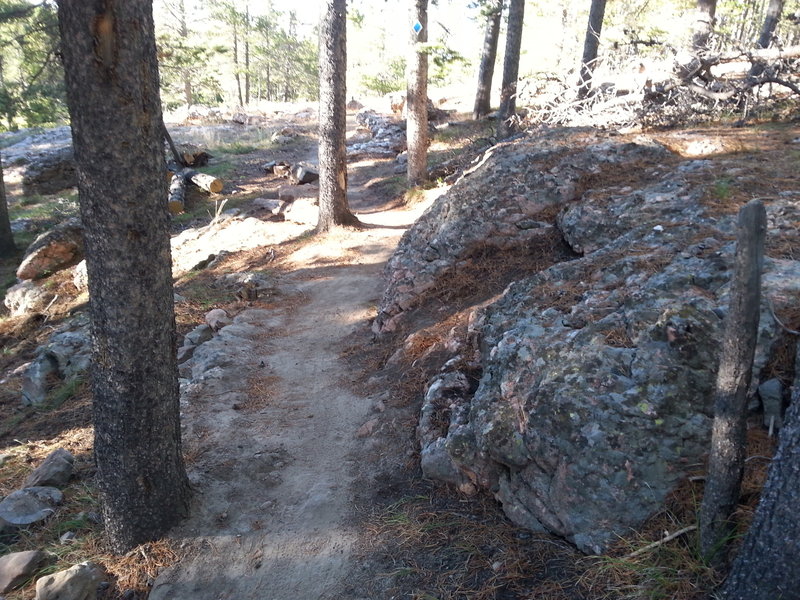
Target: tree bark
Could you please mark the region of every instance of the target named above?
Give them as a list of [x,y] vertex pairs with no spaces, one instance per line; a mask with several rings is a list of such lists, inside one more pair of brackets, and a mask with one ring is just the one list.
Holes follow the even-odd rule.
[[770,466],[769,471],[753,521],[732,566],[730,573],[723,587],[722,596],[723,600],[797,600],[800,596],[797,579],[800,568],[800,521],[797,517],[797,508],[800,503],[800,347],[795,362],[795,378],[792,400],[780,433],[778,448]]
[[[233,50],[234,75],[236,84],[239,106],[244,106],[239,65],[239,45],[238,26],[237,24],[238,14],[232,14]],[[230,10],[235,11],[235,6]]]
[[4,183],[2,161],[0,157],[0,257],[9,257],[15,254],[17,250],[15,245],[11,228],[7,205],[7,200]]
[[709,42],[715,23],[716,0],[697,0],[696,16],[692,41],[692,45],[694,53],[702,56],[706,54],[710,51]]
[[[428,0],[410,0],[410,23],[411,33],[407,77],[406,111],[408,160],[407,165],[407,177],[409,185],[418,185],[428,179],[427,166],[428,161],[427,152],[429,137],[428,131],[427,104],[428,56],[426,46],[428,39],[427,29],[428,25],[427,12]],[[417,23],[422,27],[416,32],[413,26]]]
[[[193,88],[191,80],[191,70],[186,68],[181,70],[181,76],[183,81],[184,91],[184,97],[187,107],[193,105]],[[179,0],[178,8],[179,18],[179,36],[184,40],[188,40],[189,34],[187,23],[185,4],[184,0]]]
[[99,488],[103,494],[106,530],[112,550],[124,553],[136,545],[159,537],[187,513],[190,493],[181,452],[175,330],[166,183],[162,141],[163,129],[151,0],[88,2],[84,0],[58,0],[58,8],[68,105],[71,118],[74,151],[79,175],[79,196],[87,259],[93,343],[91,380],[93,395],[95,436],[94,448]]
[[744,464],[747,393],[751,382],[752,366],[758,332],[761,276],[766,225],[766,214],[762,203],[754,199],[741,209],[738,218],[738,235],[733,278],[731,286],[729,311],[726,320],[715,394],[715,411],[707,479],[700,511],[700,537],[702,556],[719,563],[727,540],[732,531],[731,516],[738,502]]
[[516,128],[512,118],[516,110],[516,100],[517,84],[524,17],[525,0],[510,0],[508,18],[508,26],[505,51],[503,75],[501,91],[501,102],[498,115],[499,125],[499,137],[506,137],[512,134]]
[[350,211],[347,200],[347,171],[345,142],[346,126],[346,0],[325,0],[320,24],[319,51],[320,98],[319,111],[319,212],[316,230],[320,232],[328,231],[336,225],[358,225],[359,221]]
[[782,13],[784,4],[784,0],[769,0],[765,18],[757,44],[757,48],[768,48],[771,44],[772,38]]
[[579,98],[585,98],[591,89],[591,83],[593,72],[597,59],[601,32],[603,23],[606,4],[606,0],[592,0],[591,4],[582,57],[580,71],[580,78],[578,84],[578,94]]
[[244,35],[244,53],[245,69],[244,73],[245,77],[245,95],[244,97],[245,105],[249,105],[250,101],[250,89],[251,85],[250,68],[250,20],[249,1],[245,5],[245,19],[244,24],[245,28]]
[[491,89],[496,59],[501,19],[504,0],[491,0],[486,17],[486,28],[478,77],[478,84],[473,114],[476,120],[488,114],[490,110]]

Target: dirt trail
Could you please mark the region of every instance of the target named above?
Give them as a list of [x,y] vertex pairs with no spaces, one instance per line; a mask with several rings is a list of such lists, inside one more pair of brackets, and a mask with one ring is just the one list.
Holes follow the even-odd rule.
[[351,516],[358,476],[357,451],[363,441],[356,436],[374,404],[373,399],[355,394],[347,385],[339,356],[345,337],[369,318],[380,293],[380,272],[404,228],[415,219],[419,211],[374,213],[361,218],[381,226],[363,231],[339,231],[302,248],[291,257],[295,269],[282,280],[282,307],[274,309],[247,308],[197,351],[211,357],[209,370],[184,393],[184,439],[191,456],[190,476],[197,490],[191,517],[174,535],[191,547],[190,557],[160,574],[149,597],[154,600],[289,599],[338,598],[357,535]]

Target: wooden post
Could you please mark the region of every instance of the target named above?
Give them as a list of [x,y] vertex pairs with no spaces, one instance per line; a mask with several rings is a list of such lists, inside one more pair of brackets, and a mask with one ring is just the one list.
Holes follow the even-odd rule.
[[766,227],[766,213],[761,201],[753,200],[741,209],[738,218],[738,234],[729,310],[725,323],[720,363],[717,377],[714,407],[715,412],[706,485],[700,511],[700,538],[702,555],[708,560],[720,563],[726,541],[732,531],[730,518],[738,502],[743,471],[746,433],[746,403],[759,324],[761,275]]

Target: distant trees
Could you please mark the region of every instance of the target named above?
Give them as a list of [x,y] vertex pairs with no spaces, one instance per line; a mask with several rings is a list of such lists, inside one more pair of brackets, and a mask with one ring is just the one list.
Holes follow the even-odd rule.
[[486,26],[481,55],[476,96],[473,112],[473,118],[478,119],[490,113],[490,102],[491,90],[497,53],[501,19],[504,4],[504,0],[488,0],[482,11],[486,19]]
[[501,92],[501,101],[498,113],[499,127],[499,133],[501,137],[506,137],[512,133],[515,128],[512,118],[516,111],[516,102],[517,84],[522,37],[524,16],[525,0],[510,0],[508,15],[508,26],[504,59],[504,65]]
[[345,145],[346,121],[346,0],[325,0],[320,23],[319,60],[320,93],[319,116],[319,156],[320,178],[318,232],[325,232],[337,225],[358,225],[359,221],[349,210],[347,199],[347,170]]
[[58,10],[67,93],[78,173],[80,205],[87,259],[93,344],[91,382],[94,412],[94,451],[99,486],[103,495],[106,530],[113,551],[125,552],[140,543],[157,538],[187,513],[190,492],[181,453],[175,329],[166,182],[162,140],[163,128],[151,0],[94,3],[83,0],[58,0]]
[[428,39],[428,0],[410,0],[410,17],[409,21],[410,35],[409,56],[407,70],[407,96],[406,100],[408,160],[407,165],[407,177],[410,185],[418,185],[428,178],[427,169],[428,127],[427,110],[428,53],[425,46]]
[[774,33],[781,16],[784,4],[784,0],[770,0],[768,4],[763,25],[761,31],[757,44],[757,48],[767,48],[771,45]]
[[18,1],[0,0],[0,116],[6,129],[15,129],[19,126],[53,124],[66,118],[66,106],[64,98],[63,73],[58,58],[58,26],[55,8],[47,3],[29,4]]

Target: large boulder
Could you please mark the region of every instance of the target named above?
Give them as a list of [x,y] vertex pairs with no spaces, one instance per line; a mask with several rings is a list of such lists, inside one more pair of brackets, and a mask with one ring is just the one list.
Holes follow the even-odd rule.
[[[509,286],[498,301],[471,314],[467,344],[446,365],[427,390],[418,430],[424,474],[470,491],[477,487],[491,490],[513,522],[535,531],[547,531],[567,538],[585,552],[598,553],[663,508],[665,498],[708,452],[714,388],[724,316],[728,308],[736,229],[734,216],[708,212],[700,192],[673,172],[640,189],[616,188],[589,191],[562,211],[557,219],[565,239],[584,257],[556,265]],[[800,261],[766,257],[762,282],[763,296],[752,392],[756,391],[763,369],[784,333],[773,317],[770,302],[779,312],[800,306]],[[776,199],[767,207],[771,236],[798,217],[789,200]]]
[[77,172],[72,146],[65,146],[41,153],[31,159],[24,169],[22,181],[24,195],[30,196],[34,195],[53,194],[65,189],[77,187]]
[[74,266],[84,258],[83,233],[82,224],[78,218],[72,218],[59,225],[48,232],[41,235],[29,246],[17,271],[17,278],[24,280],[31,280],[45,277],[59,270]]
[[537,238],[543,238],[551,233],[555,216],[561,207],[580,196],[584,179],[609,167],[623,170],[626,163],[651,164],[663,159],[668,153],[663,147],[647,140],[637,143],[606,141],[590,144],[578,153],[564,140],[551,133],[549,137],[500,144],[487,151],[475,166],[464,173],[448,192],[439,198],[404,235],[384,271],[388,281],[373,328],[377,334],[395,330],[403,313],[417,306],[443,277],[459,267],[474,253],[488,248],[507,249],[521,247]]

